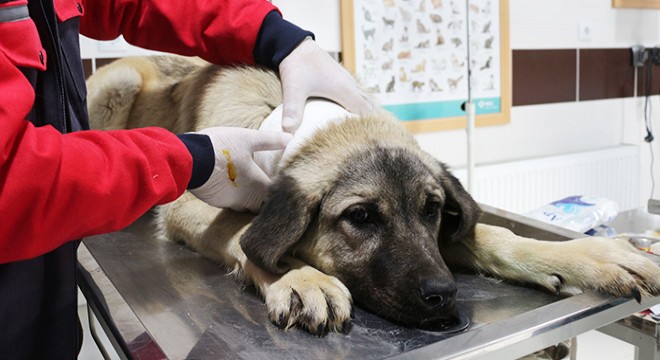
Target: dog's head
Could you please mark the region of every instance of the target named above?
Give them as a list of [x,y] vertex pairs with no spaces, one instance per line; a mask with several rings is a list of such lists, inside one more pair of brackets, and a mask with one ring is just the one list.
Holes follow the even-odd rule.
[[445,166],[420,150],[412,137],[389,117],[383,114],[349,121],[322,131],[285,166],[276,180],[268,200],[240,241],[249,259],[272,272],[281,273],[288,269],[281,256],[292,254],[327,274],[335,276],[346,285],[359,305],[377,314],[401,324],[429,328],[442,327],[457,316],[455,309],[455,282],[439,251],[439,243],[458,241],[472,235],[479,213],[477,205]]

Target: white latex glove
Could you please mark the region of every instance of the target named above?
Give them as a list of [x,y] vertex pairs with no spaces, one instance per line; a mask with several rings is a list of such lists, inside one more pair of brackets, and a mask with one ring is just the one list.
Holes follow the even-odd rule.
[[327,52],[319,47],[313,39],[307,38],[282,61],[279,66],[279,71],[282,84],[283,96],[283,114],[282,127],[284,131],[292,133],[297,129],[302,119],[305,103],[309,97],[320,97],[328,99],[337,103],[353,114],[367,113],[373,110],[374,106],[365,92],[361,89],[353,76],[330,56]]
[[213,127],[197,132],[199,134],[205,134],[209,136],[214,149],[215,157],[215,163],[214,170],[205,184],[189,191],[205,202],[216,207],[227,208],[237,211],[249,211],[258,212],[267,194],[267,188],[273,182],[256,163],[253,158],[253,153],[258,151],[275,150],[283,150],[291,139],[290,134],[280,132],[256,130],[232,127]]

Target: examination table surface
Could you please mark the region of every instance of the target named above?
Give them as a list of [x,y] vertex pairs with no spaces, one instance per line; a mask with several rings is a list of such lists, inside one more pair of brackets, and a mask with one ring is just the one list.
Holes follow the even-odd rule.
[[[320,338],[298,329],[280,330],[268,320],[265,306],[261,298],[250,288],[244,289],[217,264],[200,256],[183,244],[154,240],[150,218],[148,214],[124,231],[84,239],[79,251],[79,283],[88,303],[121,357],[137,359],[368,359],[395,358],[425,359],[440,358],[516,358],[613,322],[660,302],[660,297],[644,300],[641,305],[630,299],[617,298],[593,292],[587,292],[568,297],[560,297],[543,291],[513,285],[478,275],[457,274],[459,308],[471,318],[471,326],[464,332],[445,334],[398,326],[358,308],[349,334],[332,333]],[[480,221],[509,228],[520,235],[550,240],[562,240],[581,235],[487,206],[482,206],[485,212]]]

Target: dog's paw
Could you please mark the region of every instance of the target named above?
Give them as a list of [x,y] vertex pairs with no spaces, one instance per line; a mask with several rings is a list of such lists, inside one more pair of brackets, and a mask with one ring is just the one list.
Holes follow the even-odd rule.
[[264,289],[264,294],[270,320],[281,329],[286,329],[295,326],[301,327],[318,336],[322,336],[330,332],[349,332],[352,325],[351,320],[352,299],[350,292],[341,281],[334,277],[327,275],[308,265],[303,265],[289,271]]
[[642,296],[653,296],[660,295],[660,266],[642,255],[640,251],[635,248],[624,239],[616,239],[597,237],[592,237],[563,242],[556,262],[562,266],[554,273],[549,274],[547,287],[557,290],[564,286],[574,286],[584,290],[592,289],[618,296],[635,298],[639,303]]

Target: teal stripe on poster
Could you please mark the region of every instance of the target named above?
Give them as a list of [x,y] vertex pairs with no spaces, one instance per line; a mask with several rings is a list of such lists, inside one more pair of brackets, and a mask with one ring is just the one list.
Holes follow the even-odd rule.
[[[445,118],[465,116],[465,112],[460,108],[465,100],[458,100],[456,101],[444,101],[420,103],[393,105],[385,105],[382,107],[393,113],[399,120],[406,121],[423,120]],[[476,115],[491,114],[501,112],[501,103],[500,98],[484,98],[480,99],[475,99],[476,111]]]

